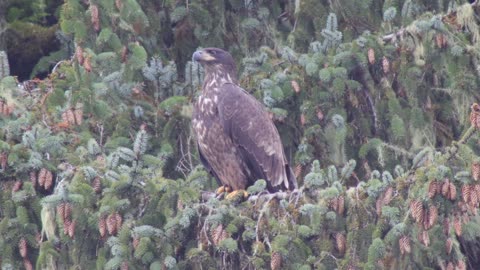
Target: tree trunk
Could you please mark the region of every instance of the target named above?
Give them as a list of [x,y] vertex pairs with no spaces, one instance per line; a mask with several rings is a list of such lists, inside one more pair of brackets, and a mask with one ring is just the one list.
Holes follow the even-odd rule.
[[6,51],[6,43],[5,36],[7,28],[6,15],[6,9],[8,0],[0,0],[0,51]]

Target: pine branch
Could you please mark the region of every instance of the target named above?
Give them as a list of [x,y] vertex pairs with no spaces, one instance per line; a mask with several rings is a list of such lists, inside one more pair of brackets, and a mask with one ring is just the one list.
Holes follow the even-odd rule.
[[[397,31],[396,32],[385,35],[382,38],[382,40],[386,42],[395,42],[397,39],[397,37],[402,37],[408,27],[407,25],[407,27],[403,27],[401,28]],[[442,18],[443,19],[456,13],[456,10],[452,10],[452,11],[448,13],[443,15]],[[474,7],[478,5],[478,0],[475,0],[474,2],[470,4],[473,8]],[[415,23],[414,21],[411,25]]]
[[381,146],[391,150],[396,153],[400,153],[408,157],[409,158],[413,158],[414,156],[415,155],[402,148],[401,147],[386,143],[383,142]]
[[468,141],[468,140],[474,133],[476,129],[473,125],[464,133],[464,134],[460,139],[459,141],[455,142],[452,143],[452,146],[449,151],[445,154],[447,159],[448,160],[452,159],[455,156],[459,149],[459,145],[464,144]]

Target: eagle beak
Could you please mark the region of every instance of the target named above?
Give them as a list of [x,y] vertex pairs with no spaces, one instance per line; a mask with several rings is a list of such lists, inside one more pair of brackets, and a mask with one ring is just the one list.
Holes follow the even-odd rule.
[[215,58],[208,53],[204,51],[197,51],[192,55],[192,59],[195,61],[200,62],[206,62],[214,60]]

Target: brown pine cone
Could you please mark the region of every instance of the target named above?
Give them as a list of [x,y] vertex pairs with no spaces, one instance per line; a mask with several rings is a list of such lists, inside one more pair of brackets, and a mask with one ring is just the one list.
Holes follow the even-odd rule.
[[282,257],[280,253],[275,251],[271,253],[271,270],[279,270],[281,268],[282,264]]
[[373,48],[369,48],[367,54],[368,61],[370,64],[374,64],[375,62],[375,52]]
[[339,253],[344,254],[346,249],[346,239],[344,235],[340,233],[336,233],[335,236],[337,251],[338,249]]
[[26,258],[28,254],[27,251],[28,251],[27,248],[27,243],[25,239],[25,238],[22,237],[19,241],[18,245],[20,254],[22,258]]
[[107,224],[106,226],[106,221],[105,217],[101,217],[103,216],[99,217],[98,223],[99,233],[100,231],[100,236],[103,238],[106,234],[106,230]]

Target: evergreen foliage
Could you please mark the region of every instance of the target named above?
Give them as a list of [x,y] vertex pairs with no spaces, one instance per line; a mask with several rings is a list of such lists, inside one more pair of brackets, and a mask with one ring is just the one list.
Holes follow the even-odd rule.
[[[434,269],[473,268],[480,263],[479,236],[480,173],[477,114],[472,103],[478,101],[479,29],[478,6],[456,1],[256,1],[138,1],[134,0],[96,1],[66,0],[59,13],[60,50],[38,62],[34,73],[50,69],[52,61],[56,63],[47,78],[19,82],[10,74],[5,52],[0,52],[0,262],[2,269],[65,269]],[[240,84],[265,104],[281,135],[287,155],[299,181],[299,189],[291,193],[267,194],[265,181],[260,179],[248,189],[250,198],[230,201],[211,195],[217,185],[200,164],[194,138],[190,128],[191,105],[202,85],[203,69],[190,58],[196,47],[222,47],[232,52],[239,65]],[[29,16],[10,8],[8,20],[22,19],[37,23],[44,15],[45,6],[33,6],[36,14]]]

